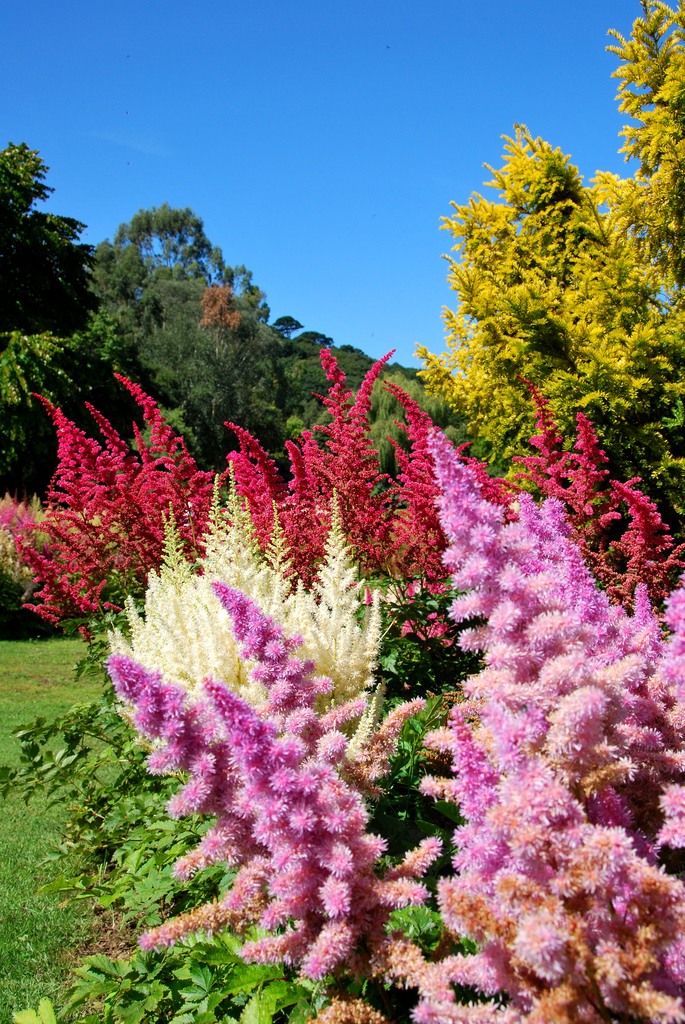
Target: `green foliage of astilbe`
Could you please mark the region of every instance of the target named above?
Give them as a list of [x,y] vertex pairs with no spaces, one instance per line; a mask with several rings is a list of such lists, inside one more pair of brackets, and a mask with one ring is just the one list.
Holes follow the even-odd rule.
[[457,594],[447,584],[421,585],[420,581],[393,581],[386,589],[385,599],[381,604],[384,628],[379,656],[379,673],[384,683],[388,699],[441,694],[456,691],[465,677],[478,669],[479,662],[477,656],[461,650],[458,640],[460,630],[449,617],[449,609]]
[[[196,942],[157,954],[139,952],[126,959],[114,959],[102,954],[89,956],[74,970],[74,979],[59,1010],[59,1018],[78,1019],[79,1024],[208,1024],[269,1024],[287,1021],[291,1024],[305,1024],[325,1000],[321,988],[313,983],[289,978],[278,965],[246,965],[239,955],[240,942],[231,936],[217,936],[210,942]],[[39,1013],[28,1011],[16,1016],[16,1024],[55,1024],[54,1009],[42,999]]]
[[[69,815],[61,844],[50,857],[57,870],[67,854],[76,855],[82,868],[76,875],[59,874],[41,889],[41,893],[69,900],[89,900],[117,912],[120,919],[138,927],[158,925],[164,918],[205,903],[227,887],[231,872],[223,866],[210,867],[182,885],[172,874],[173,864],[200,840],[208,824],[196,818],[169,819],[164,807],[179,779],[150,777],[145,764],[146,750],[119,714],[110,695],[92,703],[77,705],[55,721],[40,720],[15,732],[22,749],[20,768],[4,772],[4,792],[22,790],[27,801],[39,793],[47,793],[51,801],[68,805]],[[134,953],[127,959],[113,960],[103,955],[89,956],[78,969],[58,1016],[70,1015],[85,1006],[84,1022],[119,1024],[236,1021],[258,1024],[284,1019],[282,1013],[287,1006],[291,1024],[302,1024],[323,997],[321,988],[296,982],[282,967],[247,966],[238,956],[239,940],[228,936],[162,953]]]
[[[185,848],[196,843],[206,827],[195,819],[186,819],[180,824],[169,820],[164,810],[165,798],[171,795],[175,780],[150,776],[145,765],[146,752],[130,727],[121,717],[109,692],[94,703],[77,705],[53,722],[41,718],[15,733],[22,749],[20,767],[7,773],[3,791],[20,788],[28,802],[36,793],[46,793],[51,802],[65,804],[69,815],[59,853],[76,850],[85,870],[76,877],[55,879],[45,890],[80,896],[96,896],[103,906],[115,906],[128,915],[156,919],[165,911],[165,886],[160,877],[166,871],[170,891],[170,867]],[[181,906],[193,902],[192,888],[172,884]],[[208,875],[200,886],[203,900],[212,883]]]

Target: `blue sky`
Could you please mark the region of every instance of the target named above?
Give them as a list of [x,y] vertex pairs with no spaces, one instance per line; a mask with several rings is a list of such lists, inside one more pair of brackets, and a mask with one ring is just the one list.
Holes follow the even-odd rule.
[[291,314],[306,326],[377,356],[395,347],[399,361],[413,366],[416,343],[443,350],[442,307],[453,303],[442,258],[452,239],[438,228],[452,201],[465,202],[488,176],[482,165],[501,163],[502,139],[518,121],[569,154],[587,179],[599,168],[623,172],[613,72],[617,59],[604,51],[610,26],[627,35],[640,10],[638,0],[490,0],[489,4],[457,0],[205,0],[106,0],[38,0],[4,5],[3,88],[0,97],[1,144],[27,142],[50,166],[51,208],[87,224],[83,239],[96,245],[140,209],[160,205],[189,206],[203,218],[207,234],[229,263],[246,265],[267,294],[273,318]]

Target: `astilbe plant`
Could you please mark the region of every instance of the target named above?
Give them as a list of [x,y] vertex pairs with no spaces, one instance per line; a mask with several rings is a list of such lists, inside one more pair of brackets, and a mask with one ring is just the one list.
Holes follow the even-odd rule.
[[45,547],[44,538],[39,534],[40,522],[44,518],[40,502],[36,496],[31,500],[20,500],[9,494],[0,499],[0,619],[18,611],[23,601],[27,601],[34,588],[35,584],[31,568],[23,559],[20,545],[22,540],[28,540],[42,551]]
[[529,442],[540,454],[514,457],[525,469],[518,475],[532,484],[545,497],[555,497],[563,502],[576,539],[591,570],[614,600],[630,608],[638,584],[645,584],[654,604],[662,602],[670,590],[677,574],[685,565],[681,558],[685,546],[676,547],[668,525],[663,521],[654,502],[638,488],[639,478],[634,478],[624,483],[611,479],[607,456],[600,446],[593,424],[582,412],[577,413],[577,431],[573,449],[566,450],[547,401],[538,388],[526,381],[538,413],[537,424],[539,432]]
[[[298,657],[299,637],[290,637],[245,594],[221,583],[213,584],[230,621],[243,658],[251,665],[253,680],[263,686],[267,697],[258,709],[218,680],[209,678],[192,701],[186,690],[125,656],[112,655],[108,666],[118,696],[125,702],[136,728],[154,744],[148,763],[153,772],[187,771],[189,779],[172,800],[169,811],[177,816],[193,813],[214,814],[216,822],[197,847],[176,865],[177,875],[186,877],[204,866],[222,861],[238,869],[230,889],[216,901],[167,922],[146,934],[141,943],[147,948],[164,947],[197,930],[211,933],[223,928],[241,932],[253,923],[266,932],[244,942],[242,957],[259,962],[283,961],[315,980],[336,971],[364,975],[368,969],[369,951],[385,942],[385,925],[392,909],[425,901],[428,892],[418,879],[439,852],[439,843],[431,838],[381,879],[375,869],[386,842],[366,830],[368,815],[360,792],[344,775],[348,740],[341,728],[363,710],[364,700],[358,698],[317,714],[317,701],[333,686],[328,678],[312,675],[313,664]],[[358,769],[370,782],[387,770],[388,752],[376,738],[373,754]]]
[[286,442],[290,463],[290,481],[286,485],[274,462],[248,432],[229,423],[239,439],[240,450],[229,455],[239,493],[247,500],[261,546],[268,545],[276,518],[283,532],[296,575],[307,585],[313,583],[330,527],[334,496],[337,501],[342,529],[365,573],[398,578],[417,577],[430,581],[445,578],[440,556],[446,544],[434,505],[436,489],[432,457],[425,442],[433,425],[430,419],[400,387],[385,383],[406,410],[408,451],[398,447],[399,478],[394,482],[381,472],[379,454],[369,438],[370,394],[390,354],[377,362],[365,377],[355,398],[346,386],[346,378],[330,350],[320,352],[324,369],[331,386],[327,396],[321,397],[332,421],[304,432],[299,440]]
[[93,619],[108,610],[120,610],[126,594],[141,595],[151,569],[159,566],[163,553],[165,519],[172,515],[188,553],[201,551],[201,541],[212,499],[213,475],[198,469],[181,438],[168,426],[155,402],[136,384],[117,376],[141,408],[149,435],[148,440],[134,423],[135,450],[129,446],[101,413],[86,404],[102,435],[102,443],[90,437],[49,402],[42,400],[56,427],[58,442],[58,467],[49,488],[45,516],[40,529],[48,539],[49,551],[45,554],[23,542],[23,555],[41,586],[35,597],[41,602],[30,606],[41,616],[55,623],[68,619]]
[[[685,1021],[685,885],[664,870],[659,858],[663,843],[682,844],[685,830],[677,826],[685,764],[685,705],[682,701],[685,640],[685,600],[679,590],[671,602],[670,623],[677,633],[665,644],[643,587],[638,591],[632,618],[597,587],[570,535],[561,504],[551,498],[538,508],[530,496],[521,494],[519,520],[507,523],[503,509],[485,500],[474,473],[460,462],[443,438],[435,435],[434,448],[442,492],[441,516],[450,544],[445,557],[460,595],[451,612],[458,622],[476,621],[460,635],[461,646],[484,653],[485,668],[464,682],[465,700],[452,710],[447,726],[429,736],[429,744],[453,760],[453,778],[426,778],[422,791],[458,804],[466,821],[455,833],[454,875],[439,882],[438,903],[446,929],[476,941],[479,952],[428,963],[408,940],[400,938],[386,954],[386,974],[418,988],[421,997],[413,1015],[417,1024],[485,1021],[594,1024],[607,1020],[665,1022]],[[468,1004],[457,1000],[454,985],[466,986],[496,1001]]]
[[149,669],[159,669],[167,680],[183,686],[190,696],[201,690],[206,676],[218,678],[248,701],[258,704],[266,697],[263,686],[253,678],[240,654],[231,625],[212,584],[218,580],[244,592],[288,633],[301,636],[301,655],[331,680],[330,694],[319,698],[319,707],[370,695],[377,663],[381,629],[378,593],[367,604],[364,600],[366,585],[358,577],[335,510],[317,579],[310,589],[292,587],[287,556],[275,542],[262,554],[249,513],[231,486],[226,506],[214,503],[205,540],[205,554],[192,566],[186,559],[174,531],[168,527],[165,557],[159,572],[151,572],[141,612],[133,601],[127,601],[128,635],[116,630],[109,635],[113,652],[128,655]]

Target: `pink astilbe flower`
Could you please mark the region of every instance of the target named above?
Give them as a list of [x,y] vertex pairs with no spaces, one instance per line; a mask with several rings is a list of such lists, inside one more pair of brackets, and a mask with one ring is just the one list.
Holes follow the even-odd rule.
[[4,529],[13,535],[20,535],[24,533],[30,533],[39,523],[42,518],[42,512],[40,503],[36,497],[32,500],[21,500],[7,493],[0,500],[0,529]]
[[624,483],[611,479],[607,455],[600,446],[593,424],[583,413],[578,412],[576,437],[572,451],[564,450],[562,437],[552,415],[548,401],[534,385],[524,380],[537,408],[539,434],[530,438],[530,443],[540,454],[514,458],[525,469],[519,475],[537,488],[543,496],[557,498],[563,502],[581,552],[597,579],[604,585],[612,600],[630,608],[638,584],[645,585],[653,602],[660,603],[670,591],[676,572],[685,566],[680,557],[685,549],[683,545],[676,548],[668,526],[662,519],[654,503],[635,486],[641,481],[636,477]]
[[385,849],[384,840],[367,832],[368,815],[360,793],[344,780],[340,771],[349,740],[338,728],[361,711],[364,703],[354,700],[319,717],[314,710],[317,697],[331,687],[330,680],[311,677],[312,665],[296,656],[298,638],[290,638],[243,593],[217,582],[215,590],[230,617],[242,656],[252,664],[252,674],[267,689],[267,702],[257,710],[217,680],[205,680],[202,700],[190,702],[184,690],[122,656],[112,656],[108,664],[117,693],[131,708],[134,725],[157,744],[149,759],[152,771],[186,770],[190,778],[171,802],[172,814],[211,813],[217,821],[198,848],[176,866],[181,876],[222,859],[240,868],[230,891],[215,902],[153,929],[141,941],[146,948],[162,947],[199,928],[212,931],[227,925],[238,930],[254,922],[272,934],[245,944],[241,955],[257,962],[281,961],[298,966],[310,978],[320,978],[336,969],[364,973],[368,952],[385,940],[385,926],[391,909],[425,901],[428,892],[418,879],[439,852],[438,844],[429,840],[384,880],[375,875],[376,862]]
[[[507,523],[503,509],[485,500],[475,477],[436,432],[433,448],[442,489],[441,516],[450,544],[445,557],[457,589],[465,592],[452,609],[457,622],[476,617],[481,623],[462,633],[462,646],[484,652],[485,669],[464,683],[465,701],[452,711],[448,726],[429,737],[429,744],[453,756],[454,778],[426,780],[424,792],[456,801],[468,821],[455,831],[455,875],[439,883],[439,904],[445,926],[476,941],[481,949],[473,957],[448,957],[439,992],[433,966],[415,968],[421,999],[415,1014],[416,1022],[491,1020],[597,1022],[608,1019],[675,1021],[685,1020],[685,886],[658,868],[659,799],[664,786],[681,782],[685,767],[684,708],[658,669],[664,653],[657,622],[643,598],[633,619],[598,590],[569,534],[560,504],[550,499],[538,509],[528,495],[521,495],[519,521]],[[460,1007],[443,980],[476,987],[486,995],[507,994],[507,1010]]]
[[49,488],[46,512],[39,531],[47,540],[48,552],[33,549],[28,538],[22,545],[23,555],[42,587],[35,595],[41,602],[28,607],[55,624],[68,617],[90,617],[109,609],[119,610],[126,594],[143,592],[150,570],[160,566],[163,551],[165,519],[173,514],[179,534],[189,555],[199,552],[212,498],[213,475],[199,470],[183,442],[164,420],[155,402],[133,383],[118,377],[142,409],[150,440],[144,441],[138,427],[134,425],[137,449],[132,451],[105,417],[86,404],[102,433],[104,444],[90,437],[49,402],[42,401],[56,426],[58,442],[58,467]]

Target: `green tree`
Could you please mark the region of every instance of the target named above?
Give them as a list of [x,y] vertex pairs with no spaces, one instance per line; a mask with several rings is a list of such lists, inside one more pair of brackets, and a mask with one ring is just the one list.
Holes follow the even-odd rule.
[[284,338],[290,338],[294,332],[302,329],[303,325],[296,319],[291,316],[287,315],[278,318],[271,326]]
[[622,39],[614,49],[625,62],[617,71],[622,109],[643,119],[625,129],[627,156],[642,156],[640,167],[630,180],[603,173],[586,185],[568,157],[521,126],[506,142],[503,166],[490,170],[496,199],[474,194],[466,205],[456,205],[444,225],[456,240],[448,277],[459,299],[457,310],[446,314],[448,352],[439,357],[421,348],[426,386],[468,419],[470,433],[488,447],[493,456],[505,459],[527,450],[536,417],[522,377],[534,382],[549,399],[556,419],[569,437],[576,411],[583,411],[596,425],[617,476],[641,475],[674,525],[685,526],[685,442],[677,422],[685,391],[685,307],[680,285],[683,233],[676,190],[685,190],[680,153],[685,72],[682,4],[677,13],[653,0],[643,3],[644,17],[636,21],[630,43]]
[[0,335],[9,335],[14,330],[28,336],[48,332],[56,336],[64,336],[84,327],[95,302],[89,284],[93,249],[78,241],[84,226],[77,220],[35,208],[37,204],[45,201],[53,190],[44,183],[48,168],[37,152],[24,143],[18,145],[11,143],[0,153]]
[[130,362],[110,318],[103,312],[91,314],[85,327],[68,338],[58,339],[48,334],[28,336],[15,332],[7,336],[5,346],[0,355],[0,493],[43,494],[56,466],[56,441],[53,426],[35,394],[40,394],[62,408],[78,425],[92,429],[92,419],[83,404],[88,400],[97,408],[105,408],[112,423],[126,434],[136,407],[130,397],[113,377],[114,371],[131,374]]
[[191,209],[174,209],[167,205],[138,212],[128,224],[121,225],[112,241],[97,246],[94,279],[97,295],[116,325],[120,336],[138,361],[138,374],[157,396],[174,426],[181,431],[201,464],[223,469],[225,455],[233,440],[223,423],[230,419],[260,434],[271,449],[280,449],[285,425],[278,405],[286,401],[274,358],[281,336],[267,325],[269,311],[263,292],[254,284],[251,273],[243,266],[227,267],[220,248],[212,245],[206,235],[202,221]]

